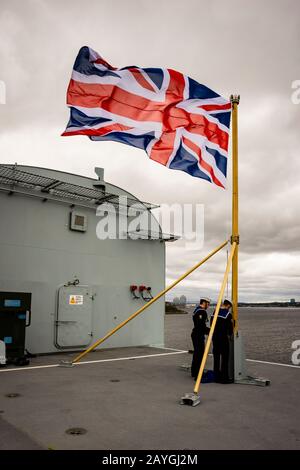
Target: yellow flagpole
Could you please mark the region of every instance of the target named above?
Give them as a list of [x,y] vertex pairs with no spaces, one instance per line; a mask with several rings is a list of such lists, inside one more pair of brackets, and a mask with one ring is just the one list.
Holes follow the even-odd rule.
[[105,335],[105,336],[97,341],[92,345],[84,351],[77,356],[72,362],[73,363],[80,361],[83,357],[105,341],[129,322],[141,313],[169,291],[190,274],[198,268],[214,255],[227,245],[228,241],[225,241],[215,249],[211,252],[203,259],[186,272],[170,285],[158,294],[152,299],[130,316]]
[[239,222],[238,218],[239,212],[238,177],[238,106],[240,99],[240,95],[231,95],[230,99],[232,106],[232,229],[231,244],[235,243],[237,244],[235,252],[233,257],[232,264],[232,313],[234,325],[234,332],[238,332],[238,273],[239,229]]

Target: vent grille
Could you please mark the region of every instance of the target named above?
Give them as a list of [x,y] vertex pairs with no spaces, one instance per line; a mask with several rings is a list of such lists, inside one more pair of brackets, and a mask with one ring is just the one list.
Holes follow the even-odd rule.
[[[92,205],[98,205],[106,201],[118,206],[119,200],[118,195],[99,189],[95,189],[69,183],[56,179],[35,174],[19,169],[15,166],[0,165],[0,184],[3,189],[13,192],[21,188],[29,189],[42,194],[44,198],[53,196],[62,200],[69,200],[80,201]],[[138,202],[142,205],[145,210],[154,208],[158,206],[132,198],[127,198],[127,207]]]

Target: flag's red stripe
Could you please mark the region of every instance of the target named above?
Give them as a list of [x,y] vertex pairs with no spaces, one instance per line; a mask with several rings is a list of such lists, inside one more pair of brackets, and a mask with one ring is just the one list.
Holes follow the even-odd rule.
[[150,155],[150,159],[162,164],[162,165],[166,166],[171,155],[174,149],[174,144],[176,133],[175,131],[173,132],[167,132],[163,133],[160,139],[152,147]]
[[180,127],[184,127],[185,128],[191,124],[190,118],[190,114],[185,111],[184,109],[175,107],[170,107],[166,109],[166,110],[163,114],[162,119],[163,117],[162,125],[163,123],[163,132],[166,131],[170,131],[175,130]]
[[[169,105],[176,106],[177,103],[182,101],[184,92],[185,84],[184,75],[173,70],[169,70],[170,78],[169,85],[166,91],[166,98],[163,103],[148,99],[130,92],[124,90],[115,85],[107,85],[96,83],[89,83],[79,82],[71,79],[68,89],[68,104],[80,106],[80,104],[74,104],[69,102],[70,99],[80,100],[80,96],[90,101],[90,107],[95,107],[94,104],[98,101],[98,106],[105,99],[113,99],[119,102],[133,106],[140,110],[153,111],[164,111]],[[92,95],[86,97],[82,95]],[[146,81],[141,73],[141,76]],[[80,95],[77,97],[73,95]]]
[[113,99],[107,100],[104,99],[101,105],[102,109],[107,111],[116,115],[120,115],[133,120],[141,122],[157,122],[161,123],[162,119],[162,111],[158,111],[151,109],[148,110],[134,107],[132,102],[129,101],[125,103],[117,99],[121,96],[116,92]]
[[183,136],[182,139],[184,144],[192,150],[198,157],[202,167],[207,171],[208,171],[211,176],[212,179],[215,184],[223,188],[225,187],[223,185],[215,175],[214,170],[211,165],[210,165],[205,161],[203,159],[201,153],[201,149],[195,143]]
[[71,79],[67,97],[67,104],[73,106],[92,108],[101,108],[114,114],[123,116],[134,120],[143,121],[161,122],[163,110],[165,103],[156,103],[112,85],[90,84],[75,81]]
[[[145,111],[147,112],[154,111],[167,112],[170,105],[170,109],[175,109],[174,108],[178,102],[182,101],[185,83],[183,75],[178,73],[179,77],[173,76],[175,72],[170,77],[170,82],[169,87],[166,93],[166,99],[162,102],[158,102],[143,97],[120,88],[116,85],[112,85],[95,83],[87,83],[81,82],[71,79],[68,89],[67,100],[69,105],[78,106],[84,106],[81,101],[85,103],[86,107],[100,107],[104,100],[110,101],[114,100],[118,103],[120,102],[129,106],[135,107],[140,111]],[[163,117],[160,115],[160,123]]]
[[117,70],[117,68],[112,66],[102,58],[99,58],[93,61],[92,62],[92,63],[101,64],[108,68],[110,70]]
[[197,107],[202,108],[205,110],[210,111],[226,110],[231,109],[231,103],[226,103],[228,104],[218,105],[219,104],[201,105]]
[[182,101],[184,96],[185,82],[184,75],[181,73],[171,69],[168,69],[168,70],[170,77],[170,82],[168,88],[166,92],[167,98],[167,102],[169,101],[171,103],[175,106],[177,103]]
[[111,132],[117,131],[123,131],[131,129],[131,127],[126,126],[119,124],[112,124],[110,125],[98,128],[87,128],[71,131],[66,131],[61,135],[63,136],[82,135],[95,136],[93,135],[101,136],[105,135]]
[[229,134],[226,132],[221,130],[216,123],[210,122],[205,116],[197,114],[190,114],[191,122],[193,123],[186,127],[186,131],[207,137],[209,141],[218,145],[224,150],[226,151],[228,150]]
[[131,68],[127,69],[129,70],[135,79],[142,87],[154,92],[156,91],[151,85],[145,78],[139,69],[135,68]]
[[98,106],[104,99],[106,100],[115,99],[125,104],[128,103],[136,108],[150,110],[152,109],[159,110],[165,106],[165,102],[161,103],[153,101],[136,94],[130,92],[118,87],[117,85],[113,85],[94,83],[87,83],[81,82],[71,79],[68,90],[67,98],[75,99],[73,95],[79,95],[78,99],[86,97],[83,95],[88,95],[87,97],[91,99],[91,104],[97,103],[98,99]]

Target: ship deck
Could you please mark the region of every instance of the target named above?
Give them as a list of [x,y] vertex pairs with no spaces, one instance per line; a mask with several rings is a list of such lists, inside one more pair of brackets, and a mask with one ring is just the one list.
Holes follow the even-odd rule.
[[[299,407],[300,385],[300,368],[292,365],[279,365],[254,361],[247,361],[249,374],[269,378],[272,384],[268,387],[232,384],[226,385],[211,383],[201,385],[201,403],[198,407],[183,406],[179,404],[181,396],[193,390],[194,383],[187,370],[182,369],[181,365],[190,363],[191,357],[188,351],[145,347],[95,351],[86,357],[81,363],[71,368],[57,367],[60,360],[75,357],[69,354],[34,357],[29,366],[21,368],[7,367],[0,370],[0,449],[120,449],[124,450],[143,449],[300,449]],[[85,428],[86,434],[70,435],[65,432],[71,428]],[[8,397],[9,394],[18,394],[18,397]]]

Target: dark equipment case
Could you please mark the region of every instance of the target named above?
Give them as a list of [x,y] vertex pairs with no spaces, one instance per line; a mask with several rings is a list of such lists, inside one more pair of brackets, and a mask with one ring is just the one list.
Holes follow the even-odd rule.
[[4,341],[6,348],[6,357],[7,363],[13,363],[17,365],[28,365],[30,361],[26,358],[25,349],[25,344],[26,328],[30,326],[31,320],[31,293],[17,292],[0,292],[0,340]]

